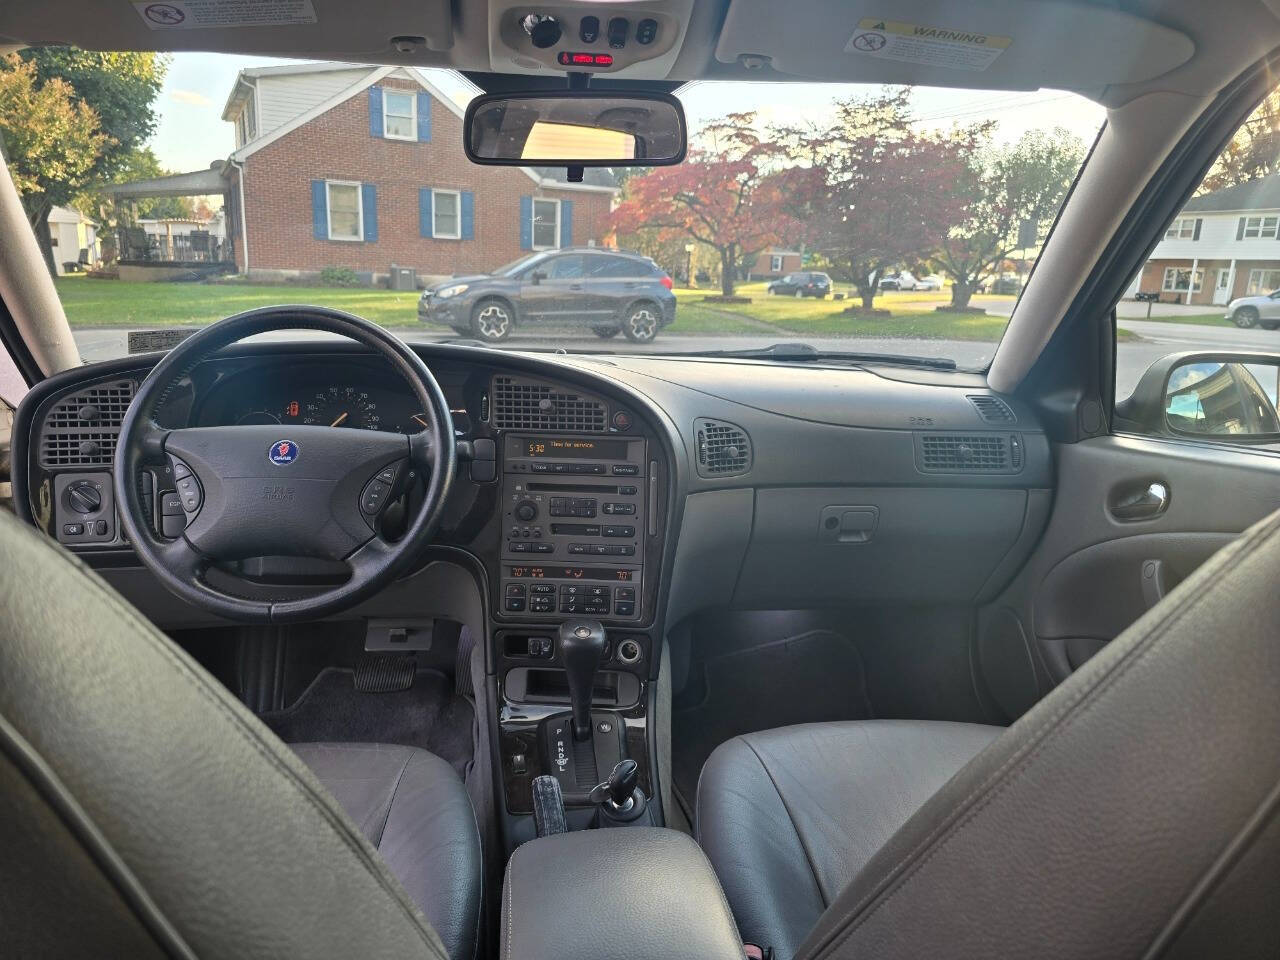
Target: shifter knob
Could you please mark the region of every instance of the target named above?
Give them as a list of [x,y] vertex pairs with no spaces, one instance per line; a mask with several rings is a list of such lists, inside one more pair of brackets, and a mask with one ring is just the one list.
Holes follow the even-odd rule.
[[605,632],[601,622],[593,620],[571,619],[560,626],[560,645],[570,693],[574,738],[580,741],[591,740],[592,732],[591,708],[594,678],[605,648]]

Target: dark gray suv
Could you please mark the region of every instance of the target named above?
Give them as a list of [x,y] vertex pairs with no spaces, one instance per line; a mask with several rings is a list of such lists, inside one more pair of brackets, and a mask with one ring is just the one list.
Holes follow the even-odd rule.
[[518,327],[536,324],[590,328],[598,337],[609,338],[621,332],[634,343],[652,342],[660,329],[674,322],[676,303],[671,278],[647,256],[600,248],[570,248],[532,254],[487,275],[459,276],[426,288],[420,299],[417,312],[421,321],[449,326],[461,333],[490,343],[505,340]]

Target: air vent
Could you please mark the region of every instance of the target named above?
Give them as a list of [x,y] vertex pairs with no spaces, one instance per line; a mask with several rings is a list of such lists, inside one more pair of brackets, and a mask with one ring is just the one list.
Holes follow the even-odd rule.
[[1016,416],[1010,407],[1000,398],[988,395],[969,395],[968,399],[976,409],[982,419],[986,422],[996,424],[1011,424],[1016,423]]
[[497,428],[508,429],[598,433],[606,431],[608,415],[605,403],[599,399],[561,390],[549,384],[505,376],[495,376],[493,384],[493,406],[494,424]]
[[99,467],[111,465],[122,420],[136,389],[136,382],[127,380],[96,385],[67,396],[58,401],[44,418],[41,445],[41,464],[47,467]]
[[702,418],[695,420],[697,451],[697,470],[700,475],[706,477],[731,476],[748,472],[752,462],[752,451],[749,437],[742,428],[734,424]]
[[1023,458],[1021,437],[1015,435],[983,434],[917,434],[918,465],[923,472],[940,473],[981,473],[990,474],[1015,473],[1021,470]]

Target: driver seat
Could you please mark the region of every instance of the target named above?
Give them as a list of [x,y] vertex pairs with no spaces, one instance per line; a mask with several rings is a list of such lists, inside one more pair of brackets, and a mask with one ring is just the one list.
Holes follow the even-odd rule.
[[481,852],[475,816],[465,788],[449,763],[420,749],[373,744],[308,744],[289,749],[218,683],[77,560],[40,534],[0,509],[0,610],[0,851],[0,918],[7,956],[32,956],[399,958],[469,958],[475,956],[480,912]]

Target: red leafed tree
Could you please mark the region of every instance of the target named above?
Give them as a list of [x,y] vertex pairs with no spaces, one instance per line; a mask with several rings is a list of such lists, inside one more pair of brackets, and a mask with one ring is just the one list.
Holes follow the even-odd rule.
[[919,132],[912,128],[908,107],[909,90],[898,89],[837,103],[835,123],[823,130],[789,128],[778,132],[798,166],[788,173],[790,188],[786,191],[792,211],[804,219],[809,242],[832,261],[846,266],[865,309],[871,309],[881,276],[891,267],[917,262],[936,251],[951,227],[963,218],[965,198],[953,188],[964,169],[964,158],[974,147],[976,131]]
[[734,293],[738,267],[744,259],[782,241],[797,225],[785,209],[782,176],[777,172],[785,152],[780,145],[761,138],[756,131],[754,113],[730,114],[701,128],[683,164],[658,168],[627,181],[625,198],[612,214],[613,228],[622,235],[644,229],[669,231],[714,249],[721,263],[721,289],[727,297]]

